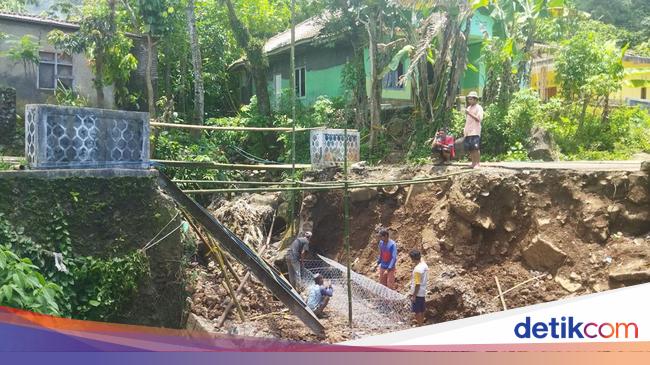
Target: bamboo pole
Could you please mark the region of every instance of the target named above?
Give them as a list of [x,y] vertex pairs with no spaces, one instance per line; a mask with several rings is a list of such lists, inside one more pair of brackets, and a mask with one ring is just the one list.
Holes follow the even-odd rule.
[[500,299],[504,310],[507,310],[507,308],[503,295],[499,281],[497,276],[494,276],[494,278],[496,282],[497,287]]
[[[292,91],[291,95],[292,127],[292,161],[291,178],[296,179],[296,130],[296,114],[295,65],[295,0],[291,0],[290,9],[291,32],[290,47],[290,88]],[[291,191],[290,208],[290,226],[292,239],[296,236],[295,217],[296,191]]]
[[224,275],[224,281],[227,287],[230,296],[235,303],[237,308],[238,313],[241,321],[245,321],[245,316],[243,311],[230,282],[227,274],[227,270],[224,263],[223,257],[215,251],[215,247],[212,245],[208,247],[213,253],[213,255],[217,257],[218,263],[221,268]]
[[351,287],[351,265],[350,248],[349,235],[350,227],[349,204],[350,199],[348,185],[348,136],[347,121],[346,119],[344,133],[344,181],[345,179],[344,188],[344,244],[346,252],[347,278],[348,313],[348,323],[350,328],[352,328],[353,322],[352,294]]
[[407,196],[405,200],[404,207],[406,211],[408,204],[409,201],[414,188],[414,184],[411,184],[409,187],[409,192],[408,190]]
[[[194,168],[234,170],[288,170],[292,168],[292,165],[282,164],[232,164],[209,162],[188,161],[162,160],[152,159],[151,162],[162,164],[163,167],[186,168]],[[311,164],[296,164],[295,168],[300,169],[307,169],[311,168]]]
[[213,126],[181,124],[171,123],[151,122],[150,125],[155,128],[172,128],[179,129],[200,130],[223,131],[238,131],[261,132],[291,132],[293,133],[319,129],[323,129],[326,127],[298,128],[295,129],[287,127],[250,127],[228,126]]
[[232,266],[232,265],[229,260],[227,260],[225,255],[223,251],[212,237],[208,236],[207,236],[210,241],[211,241],[213,246],[223,261],[225,263],[226,267],[237,283],[238,285],[241,283],[241,279],[238,277],[238,273],[236,272]]
[[518,288],[535,280],[537,280],[548,275],[549,274],[545,273],[532,278],[531,278],[508,289],[504,291],[499,295],[496,296],[492,299],[496,299],[500,297],[500,295],[504,295]]
[[171,181],[177,184],[213,184],[236,185],[272,185],[270,186],[277,185],[293,185],[296,183],[289,181],[274,182],[258,181],[245,181],[223,180],[173,180]]
[[218,253],[210,242],[189,217],[189,215],[185,212],[183,212],[184,217],[198,236],[201,241],[207,246],[214,258],[216,258],[224,277],[223,281],[225,282],[228,291],[230,296],[236,305],[238,310],[239,317],[242,322],[245,321],[245,316],[243,311],[239,303],[228,278],[228,272],[225,266],[224,261],[222,256],[218,254]]
[[[229,303],[223,302],[222,305],[226,305],[224,311],[217,321],[216,327],[218,328],[222,326],[231,310],[233,305],[234,305],[234,301],[231,299]],[[261,256],[269,245],[271,239],[275,221],[277,214],[277,210],[274,214],[272,222],[264,246],[259,249],[258,255]],[[249,280],[251,276],[251,272],[249,270],[244,277],[236,290],[235,295],[237,298],[242,293]]]

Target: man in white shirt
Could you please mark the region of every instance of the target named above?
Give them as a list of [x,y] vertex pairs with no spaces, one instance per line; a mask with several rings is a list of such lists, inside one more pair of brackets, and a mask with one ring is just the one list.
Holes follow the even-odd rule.
[[412,310],[415,314],[415,318],[419,327],[424,324],[425,304],[425,298],[427,289],[428,273],[428,266],[422,258],[419,250],[414,249],[409,254],[412,261],[415,266],[412,275],[410,296],[412,304]]
[[471,160],[471,167],[476,168],[480,167],[480,145],[481,125],[484,115],[483,108],[478,103],[478,94],[472,90],[466,97],[467,104],[466,113],[466,121],[464,129],[464,143],[465,149],[469,151]]

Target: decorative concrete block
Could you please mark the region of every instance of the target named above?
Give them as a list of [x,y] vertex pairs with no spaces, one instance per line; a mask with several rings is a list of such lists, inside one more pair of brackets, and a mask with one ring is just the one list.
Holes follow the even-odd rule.
[[[345,138],[343,129],[320,129],[310,131],[310,151],[312,168],[324,168],[339,165],[343,165],[344,161],[344,142]],[[347,142],[348,162],[349,166],[359,161],[360,151],[360,133],[356,130],[347,130]]]
[[149,113],[87,108],[83,108],[36,104],[26,105],[25,118],[25,153],[30,167],[39,169],[58,168],[149,168]]

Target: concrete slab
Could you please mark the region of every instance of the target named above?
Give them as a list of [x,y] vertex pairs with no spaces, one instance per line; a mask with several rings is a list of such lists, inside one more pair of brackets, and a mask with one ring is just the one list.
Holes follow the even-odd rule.
[[109,178],[126,177],[149,178],[158,176],[158,171],[154,169],[145,170],[127,169],[67,169],[45,170],[14,170],[0,171],[0,179],[13,179],[17,178],[32,179],[49,179],[82,178]]

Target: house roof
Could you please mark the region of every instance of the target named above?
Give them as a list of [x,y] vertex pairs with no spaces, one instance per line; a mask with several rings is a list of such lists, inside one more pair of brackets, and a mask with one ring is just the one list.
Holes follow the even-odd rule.
[[[79,30],[80,26],[79,24],[74,22],[68,21],[64,21],[48,17],[29,14],[21,14],[17,13],[0,11],[0,20],[4,19],[17,22],[37,24],[42,25],[46,25],[58,28],[72,30]],[[143,38],[143,35],[136,34],[129,32],[124,32],[128,37],[135,38]]]
[[[311,40],[320,34],[321,30],[325,27],[326,17],[322,16],[315,16],[295,25],[295,40],[296,44]],[[288,29],[268,39],[264,46],[264,52],[270,54],[280,52],[290,46],[291,42],[291,29]]]
[[14,21],[19,22],[37,24],[43,25],[47,25],[59,28],[64,28],[74,30],[79,30],[79,24],[71,22],[54,19],[35,15],[21,14],[9,12],[4,12],[0,11],[0,20],[2,19]]
[[[295,45],[298,45],[308,43],[318,36],[325,27],[326,23],[330,16],[327,12],[325,14],[314,16],[295,25]],[[286,30],[273,36],[267,40],[263,49],[266,56],[280,53],[290,48],[291,44],[291,28]],[[244,62],[245,58],[243,57],[230,64],[229,68],[233,68],[242,65]]]

